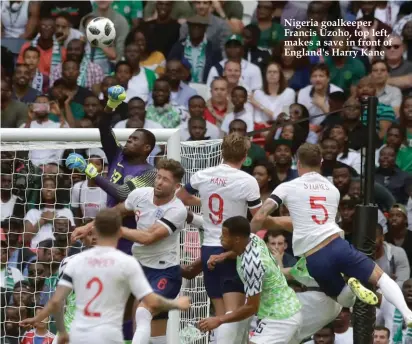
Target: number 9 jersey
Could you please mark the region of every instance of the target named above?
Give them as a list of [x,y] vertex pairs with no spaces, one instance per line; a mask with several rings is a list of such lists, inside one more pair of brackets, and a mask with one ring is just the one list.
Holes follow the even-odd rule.
[[236,216],[240,216],[247,217],[247,209],[253,209],[261,206],[260,191],[258,184],[255,178],[245,172],[222,163],[221,165],[196,172],[191,178],[189,183],[185,186],[186,191],[193,195],[199,193],[203,218],[204,239],[203,246],[221,246],[220,239],[222,228],[222,223],[227,219]]
[[340,200],[340,192],[330,181],[318,173],[314,172],[309,172],[291,181],[278,185],[269,198],[276,203],[279,208],[282,203],[288,208],[292,220],[293,228],[293,251],[296,256],[301,256],[318,245],[327,238],[337,233],[342,234],[342,231],[336,223],[336,217]]

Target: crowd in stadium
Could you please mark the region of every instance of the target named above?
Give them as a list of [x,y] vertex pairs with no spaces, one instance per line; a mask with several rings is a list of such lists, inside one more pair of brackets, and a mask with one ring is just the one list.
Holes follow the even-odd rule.
[[[257,129],[270,128],[254,136],[242,169],[257,179],[263,202],[279,184],[297,178],[296,152],[303,143],[318,143],[323,150],[322,174],[338,188],[341,196],[338,223],[350,243],[355,233],[355,207],[362,202],[365,151],[368,141],[367,112],[361,100],[369,95],[378,97],[376,124],[375,200],[379,208],[376,232],[376,263],[400,285],[408,306],[412,308],[412,69],[412,3],[407,1],[149,1],[10,1],[1,1],[1,128],[100,128],[103,149],[94,148],[76,151],[97,167],[100,180],[66,169],[65,160],[73,150],[42,149],[25,152],[1,151],[1,343],[24,344],[52,343],[56,331],[53,321],[38,323],[32,331],[19,326],[19,322],[41,310],[53,294],[57,283],[60,263],[66,257],[81,252],[83,243],[69,238],[74,228],[86,224],[115,197],[122,199],[128,181],[107,166],[114,154],[110,147],[110,128],[141,128],[146,129],[179,128],[182,141],[216,140],[235,132],[242,135]],[[325,56],[321,49],[328,49],[326,41],[335,41],[341,51],[357,50],[342,33],[346,28],[330,27],[338,33],[332,37],[321,37],[318,27],[301,27],[299,31],[316,30],[318,34],[302,38],[320,44],[308,47],[285,44],[303,39],[285,36],[286,18],[300,20],[372,20],[374,30],[387,29],[387,37],[370,37],[379,44],[370,49],[382,51],[382,58],[363,56]],[[382,307],[378,312],[373,344],[412,344],[412,329],[405,326],[395,307]],[[334,322],[319,330],[307,343],[352,344],[351,309],[344,307]],[[279,265],[285,272],[297,262],[292,249],[290,233],[263,230],[257,233],[264,239]],[[85,28],[92,19],[101,16],[111,19],[116,27],[116,38],[113,46],[102,49],[90,46],[85,37]],[[150,135],[144,134],[142,144],[133,148],[153,166],[165,152]],[[109,116],[103,111],[108,99],[108,89],[116,84],[124,87],[128,97]],[[154,171],[151,166],[142,171],[145,185],[151,185]],[[294,282],[293,287],[297,292],[305,292],[305,287]],[[288,215],[288,210],[283,205],[275,215]],[[106,192],[109,179],[115,187]],[[307,57],[309,50],[322,52]],[[360,26],[359,31],[371,30]],[[131,248],[124,242],[125,251]]]

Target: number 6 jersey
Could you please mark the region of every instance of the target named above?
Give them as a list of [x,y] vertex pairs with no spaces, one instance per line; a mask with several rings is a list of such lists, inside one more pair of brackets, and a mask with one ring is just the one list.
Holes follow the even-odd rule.
[[282,203],[288,208],[293,224],[293,251],[296,256],[301,256],[318,245],[323,241],[334,234],[343,232],[335,222],[340,198],[340,193],[336,187],[324,177],[318,173],[314,172],[309,172],[291,181],[280,184],[273,192],[270,197],[279,207]]
[[204,240],[202,245],[209,246],[221,246],[220,239],[222,228],[222,223],[227,219],[236,216],[240,216],[247,217],[247,209],[257,208],[261,206],[260,191],[258,184],[255,178],[245,172],[222,163],[221,165],[196,172],[190,179],[190,183],[185,186],[186,191],[192,194],[199,193],[201,201],[201,208],[203,216]]

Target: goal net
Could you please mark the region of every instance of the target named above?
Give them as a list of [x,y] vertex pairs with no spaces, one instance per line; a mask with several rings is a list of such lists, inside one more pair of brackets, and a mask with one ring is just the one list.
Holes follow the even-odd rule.
[[[97,197],[88,197],[85,175],[67,170],[64,166],[67,155],[73,152],[82,153],[87,159],[101,159],[103,163],[103,174],[108,168],[104,153],[100,148],[100,143],[97,129],[59,129],[53,133],[48,129],[34,131],[25,129],[15,129],[11,130],[1,129],[1,180],[2,200],[1,221],[2,259],[4,246],[8,246],[7,254],[8,270],[1,282],[1,323],[13,313],[15,315],[12,327],[16,327],[16,316],[19,321],[27,317],[33,316],[36,306],[44,305],[52,294],[56,284],[56,267],[65,254],[78,250],[76,245],[69,243],[60,251],[52,249],[46,254],[48,238],[62,236],[60,219],[72,216],[76,226],[93,218],[99,208],[103,207],[105,194],[101,189]],[[166,157],[180,160],[186,171],[183,183],[188,182],[193,174],[199,170],[218,165],[221,161],[221,141],[180,142],[179,130],[152,130],[157,139],[157,147],[149,158],[150,163],[155,164],[158,158]],[[203,334],[195,327],[199,320],[208,316],[210,304],[204,287],[203,276],[199,275],[192,280],[183,280],[181,294],[189,296],[192,301],[191,309],[169,319],[168,333],[168,343],[197,344],[208,344],[208,334]],[[51,197],[57,210],[51,215],[52,219],[46,224],[46,231],[41,225],[38,233],[42,232],[39,248],[31,247],[33,235],[28,233],[34,226],[27,228],[28,222],[42,218],[44,214],[39,203],[40,196],[53,188],[53,182],[50,187],[50,176],[54,176],[55,186]],[[200,255],[201,240],[198,229],[188,226],[181,232],[179,245],[181,264],[186,265],[195,261]],[[120,143],[124,143],[132,129],[121,129],[114,131]],[[23,310],[26,304],[24,293],[30,293],[30,304]],[[49,329],[55,330],[54,320],[49,320]],[[2,328],[1,342],[5,334]],[[201,209],[192,209],[199,214]],[[68,219],[67,223],[69,227],[72,220]],[[27,281],[19,284],[20,279]],[[180,318],[180,326],[176,325]]]

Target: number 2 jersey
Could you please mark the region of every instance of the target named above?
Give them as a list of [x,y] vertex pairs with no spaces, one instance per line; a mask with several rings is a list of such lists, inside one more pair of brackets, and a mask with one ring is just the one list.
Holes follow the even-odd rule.
[[185,186],[186,191],[193,195],[199,193],[201,201],[201,208],[203,216],[204,240],[202,245],[209,246],[221,246],[220,238],[222,230],[222,223],[227,219],[236,216],[240,216],[247,217],[247,209],[253,209],[261,206],[260,191],[258,184],[255,178],[245,172],[222,163],[221,165],[196,172],[191,178],[189,183]]
[[187,216],[187,210],[181,200],[175,197],[168,203],[158,206],[153,203],[154,191],[153,187],[142,187],[131,192],[125,202],[125,209],[135,212],[136,230],[148,231],[156,222],[168,229],[169,235],[157,242],[146,246],[139,243],[134,243],[132,249],[132,254],[143,266],[156,269],[165,269],[180,264],[178,253],[179,246],[178,242],[180,231],[184,228]]
[[288,208],[293,224],[293,251],[296,256],[301,256],[318,245],[323,241],[334,234],[343,232],[335,222],[340,198],[340,193],[336,187],[327,179],[318,173],[314,172],[309,172],[291,181],[280,184],[273,192],[270,197],[279,207],[282,203]]
[[63,274],[57,285],[68,287],[76,292],[76,311],[74,319],[71,325],[70,335],[75,337],[80,333],[88,333],[97,331],[103,335],[107,335],[106,342],[115,343],[123,343],[122,329],[123,315],[126,303],[131,292],[139,300],[153,292],[138,262],[132,257],[112,247],[97,246],[84,252],[75,255],[69,260],[64,269]]

